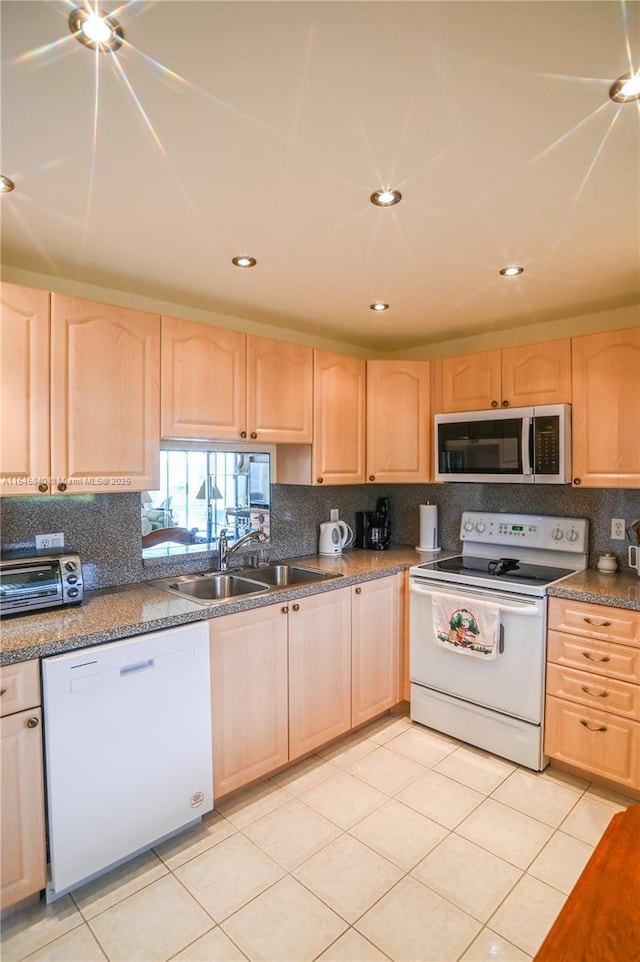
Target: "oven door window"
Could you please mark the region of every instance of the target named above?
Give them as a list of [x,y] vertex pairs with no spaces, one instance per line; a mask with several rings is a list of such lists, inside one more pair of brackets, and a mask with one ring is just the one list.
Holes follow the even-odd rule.
[[438,427],[438,448],[441,474],[455,474],[515,475],[523,473],[522,418],[507,418],[464,422],[440,423]]

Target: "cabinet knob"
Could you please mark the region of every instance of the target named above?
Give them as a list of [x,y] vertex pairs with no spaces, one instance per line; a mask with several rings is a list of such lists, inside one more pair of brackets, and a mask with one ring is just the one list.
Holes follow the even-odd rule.
[[579,478],[574,478],[573,480],[573,484],[577,486],[581,484],[581,479]]
[[297,603],[294,603],[292,607],[294,612],[295,612],[299,611],[300,607],[301,606]]
[[581,719],[580,723],[590,731],[593,732],[607,732],[607,726],[601,726],[593,727],[589,724],[587,720]]
[[32,729],[38,727],[39,723],[39,718],[32,716],[27,720],[26,724],[27,728]]
[[502,407],[505,408],[509,406],[509,401],[507,400],[503,400],[502,403]]
[[64,482],[60,482],[57,486],[58,490],[62,492],[66,491],[67,489],[67,484]]
[[497,400],[492,400],[491,402],[491,406],[492,408],[496,408],[498,407],[498,403]]
[[251,439],[257,439],[257,431],[256,433],[255,431],[250,434]]
[[38,485],[38,491],[42,493],[46,493],[48,490],[48,486],[46,483],[42,483]]
[[289,607],[287,606],[283,606],[281,609],[281,613],[286,614],[289,612]]
[[355,593],[357,594],[361,594],[362,592],[362,588],[360,587],[356,587],[355,589]]
[[240,437],[244,439],[246,439],[247,435],[247,432],[245,431],[241,431],[240,433]]
[[317,479],[317,483],[319,483],[319,484],[323,483],[323,479],[320,475]]
[[375,481],[375,475],[370,475],[368,480],[372,482]]
[[4,695],[5,694],[7,690],[6,688],[2,688],[1,690],[0,688],[0,696]]

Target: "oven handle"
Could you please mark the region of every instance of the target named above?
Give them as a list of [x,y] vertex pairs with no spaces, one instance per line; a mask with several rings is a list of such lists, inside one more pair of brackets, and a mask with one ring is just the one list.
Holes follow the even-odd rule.
[[[498,603],[499,613],[513,613],[529,617],[536,617],[540,615],[540,611],[536,603],[530,604],[523,603],[523,607],[509,606]],[[430,595],[434,593],[434,591],[415,582],[410,581],[410,591],[417,594]],[[452,594],[456,593],[465,594],[469,594],[476,598],[480,596],[471,592],[462,592],[456,591],[454,592],[443,592]],[[487,593],[483,600],[490,601],[490,593]]]

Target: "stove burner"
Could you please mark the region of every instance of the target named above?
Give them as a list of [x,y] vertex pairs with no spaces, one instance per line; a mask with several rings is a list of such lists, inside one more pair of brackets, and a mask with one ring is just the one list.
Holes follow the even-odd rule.
[[489,562],[487,568],[489,574],[494,575],[498,577],[513,571],[519,570],[519,563],[518,559],[506,558],[501,558],[497,560]]

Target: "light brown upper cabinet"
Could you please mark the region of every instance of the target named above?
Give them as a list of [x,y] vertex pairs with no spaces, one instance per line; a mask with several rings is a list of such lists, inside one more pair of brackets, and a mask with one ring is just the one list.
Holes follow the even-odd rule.
[[[106,493],[155,489],[159,480],[159,396],[160,318],[155,315],[52,293],[49,313],[49,294],[3,284],[2,332],[3,446],[3,474],[27,479],[21,484],[2,484],[2,494],[71,493]],[[10,421],[17,420],[22,441]]]
[[179,319],[162,317],[161,431],[163,437],[221,440],[257,440],[263,443],[310,442],[312,435],[312,411],[313,353],[311,348],[264,338]]
[[640,481],[640,326],[621,330],[572,338],[573,382],[572,433],[573,439],[573,483],[582,487],[639,488]]
[[0,476],[2,480],[0,495],[37,494],[40,483],[47,492],[50,472],[49,382],[50,378],[49,321],[49,293],[5,283],[0,286]]
[[571,344],[568,338],[442,359],[434,364],[434,408],[437,413],[452,413],[469,410],[565,403],[571,403]]
[[430,480],[430,445],[431,433],[430,400],[430,361],[367,361],[366,420],[366,475],[368,481],[381,483],[400,482],[418,483]]
[[278,452],[278,481],[282,483],[307,484],[356,484],[365,482],[366,362],[357,358],[315,350],[314,355],[313,445],[285,445]]

